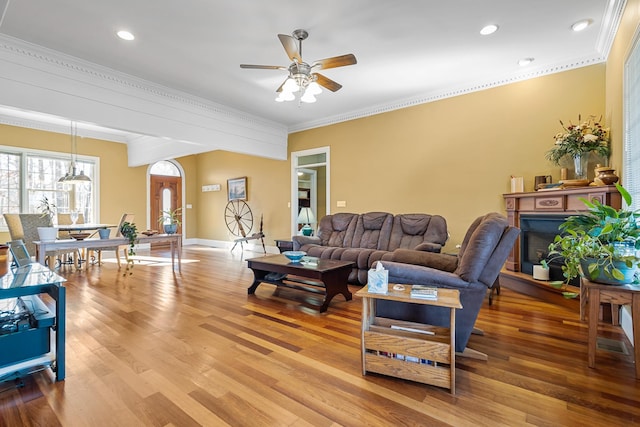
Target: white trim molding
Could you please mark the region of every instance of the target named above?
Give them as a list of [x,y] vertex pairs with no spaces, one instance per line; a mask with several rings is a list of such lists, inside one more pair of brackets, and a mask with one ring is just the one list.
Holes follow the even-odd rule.
[[0,89],[3,104],[20,110],[36,112],[84,123],[99,123],[103,127],[129,133],[127,140],[130,166],[138,166],[175,157],[217,150],[223,150],[283,160],[287,160],[287,130],[284,125],[246,114],[212,102],[171,89],[4,35],[0,35]]

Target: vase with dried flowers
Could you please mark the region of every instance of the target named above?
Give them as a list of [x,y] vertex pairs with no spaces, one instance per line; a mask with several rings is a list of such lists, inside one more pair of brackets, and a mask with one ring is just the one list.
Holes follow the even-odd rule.
[[570,122],[566,126],[561,120],[560,123],[564,131],[556,134],[554,138],[556,143],[546,154],[546,158],[555,164],[560,165],[561,160],[567,157],[573,158],[574,163],[575,180],[582,180],[587,179],[587,164],[589,154],[593,152],[607,159],[610,155],[609,134],[609,128],[605,128],[601,123],[601,117],[596,120],[596,116],[591,115],[584,122],[579,114],[578,119],[578,124],[574,124]]

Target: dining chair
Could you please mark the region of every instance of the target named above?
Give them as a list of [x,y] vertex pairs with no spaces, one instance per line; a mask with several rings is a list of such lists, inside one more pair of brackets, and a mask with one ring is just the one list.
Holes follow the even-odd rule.
[[[50,217],[39,214],[17,214],[19,218],[22,230],[22,235],[13,235],[10,230],[11,239],[13,240],[22,239],[29,253],[37,255],[36,247],[34,241],[40,241],[37,228],[40,227],[48,227],[52,226]],[[73,254],[74,250],[65,250],[61,251],[47,251],[46,255],[48,263],[51,267],[57,258],[61,261],[65,255]]]
[[[112,247],[91,248],[87,248],[88,251],[93,251],[97,252],[97,264],[101,266],[102,260],[102,252],[107,251],[114,251],[119,269],[121,266],[121,262],[119,254],[120,249],[123,249],[123,253],[128,263],[128,256],[127,245],[117,245]],[[131,223],[135,220],[135,215],[133,214],[124,213],[121,218],[119,222],[116,230],[115,237],[119,238],[123,237],[121,231],[121,226],[126,222]]]
[[[85,249],[78,249],[72,258],[67,257],[61,261],[66,264],[74,264],[76,268],[80,268],[80,264],[83,260],[88,259],[87,256],[91,256],[92,252]],[[70,213],[57,213],[57,221],[58,225],[69,225],[73,224]],[[71,239],[71,232],[64,230],[58,230],[58,239]],[[79,213],[75,224],[84,224],[84,214]]]
[[[73,224],[70,213],[57,213],[57,219],[58,225],[69,225]],[[64,231],[60,230],[58,233],[58,239],[64,239],[71,238],[70,231]],[[85,224],[84,215],[85,214],[79,213],[75,224]]]
[[7,225],[11,240],[24,240],[24,233],[20,219],[19,214],[8,213],[4,213],[3,216]]

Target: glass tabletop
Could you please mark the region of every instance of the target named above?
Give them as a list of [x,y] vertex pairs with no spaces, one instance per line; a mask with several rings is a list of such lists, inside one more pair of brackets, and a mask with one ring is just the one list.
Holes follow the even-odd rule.
[[67,280],[42,264],[37,263],[33,263],[17,268],[9,268],[7,273],[0,278],[0,298],[2,298],[3,290],[46,285],[61,284]]

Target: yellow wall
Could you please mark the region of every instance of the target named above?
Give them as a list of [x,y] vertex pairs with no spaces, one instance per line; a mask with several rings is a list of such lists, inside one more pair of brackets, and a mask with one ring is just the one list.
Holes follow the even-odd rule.
[[204,192],[198,190],[198,217],[197,221],[198,237],[202,239],[229,241],[233,240],[233,236],[229,234],[225,221],[224,213],[227,202],[227,179],[247,176],[247,202],[254,216],[253,234],[259,230],[260,218],[262,214],[264,221],[265,245],[275,246],[273,239],[290,238],[290,210],[287,205],[290,199],[290,162],[267,159],[221,151],[216,151],[198,155],[196,164],[197,172],[198,189],[203,185],[220,184],[221,192]]
[[[131,168],[127,163],[127,148],[124,144],[88,138],[79,138],[77,144],[77,152],[81,155],[95,156],[100,158],[100,221],[104,223],[112,223],[117,224],[123,212],[135,214],[136,218],[135,222],[139,230],[147,228],[157,228],[157,222],[148,223],[147,212],[147,191],[146,182],[147,166]],[[58,152],[68,154],[72,148],[69,135],[5,125],[0,125],[0,145],[12,146]],[[185,170],[186,176],[186,203],[194,199],[196,183],[195,174],[195,155],[178,159]],[[195,224],[195,212],[187,211],[186,215],[187,219],[191,224]],[[197,230],[192,225],[188,230],[187,237],[195,237]],[[5,242],[9,240],[9,234],[0,232],[0,241]]]
[[611,127],[612,148],[611,165],[618,170],[617,174],[622,178],[623,170],[623,136],[624,132],[623,123],[623,95],[624,63],[631,47],[634,35],[640,22],[640,0],[628,0],[627,4],[606,64],[606,110],[608,122]]
[[[394,213],[422,212],[441,215],[446,218],[452,235],[446,250],[454,250],[453,245],[460,243],[469,224],[478,216],[491,211],[504,212],[502,194],[510,191],[510,175],[525,177],[525,190],[532,191],[534,176],[551,174],[557,182],[560,168],[545,160],[545,154],[553,145],[555,134],[561,130],[558,120],[577,120],[578,114],[604,114],[605,96],[605,64],[599,64],[365,118],[292,134],[289,139],[289,151],[295,151],[324,146],[331,147],[331,212],[348,212],[387,211]],[[336,208],[338,200],[347,202],[347,208]]]

